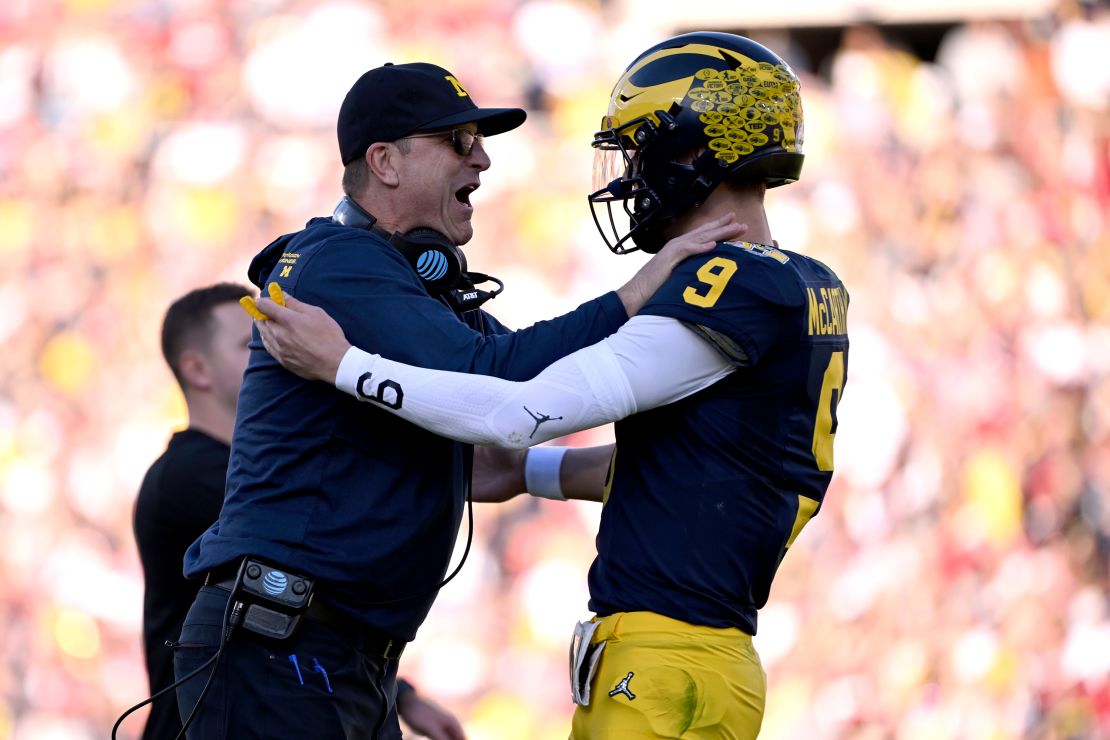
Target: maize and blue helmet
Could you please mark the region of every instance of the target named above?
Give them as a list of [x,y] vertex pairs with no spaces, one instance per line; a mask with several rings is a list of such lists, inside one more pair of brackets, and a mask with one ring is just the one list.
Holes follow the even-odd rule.
[[[618,255],[639,249],[654,254],[664,245],[663,230],[690,209],[701,204],[724,179],[764,183],[768,188],[797,181],[802,167],[803,119],[798,77],[780,57],[762,45],[741,36],[715,32],[694,32],[673,37],[646,50],[629,66],[614,87],[606,114],[592,144],[595,149],[594,191],[589,197],[595,222],[608,247]],[[628,221],[627,229],[621,222],[621,211]]]

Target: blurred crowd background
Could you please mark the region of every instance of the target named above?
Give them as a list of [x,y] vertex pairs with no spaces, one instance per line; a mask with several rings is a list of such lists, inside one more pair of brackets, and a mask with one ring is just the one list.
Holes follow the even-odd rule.
[[[757,642],[770,678],[764,738],[1110,738],[1110,11],[1105,3],[1067,0],[948,19],[931,27],[936,42],[923,53],[910,26],[889,26],[857,14],[826,30],[826,48],[802,43],[795,16],[759,29],[745,26],[744,3],[706,3],[723,9],[711,29],[745,32],[781,50],[803,78],[807,161],[801,183],[769,193],[768,212],[779,243],[830,263],[850,288],[852,358],[837,440],[837,471],[824,508],[789,553],[761,619]],[[475,196],[477,236],[467,249],[471,266],[504,278],[508,288],[489,308],[511,327],[554,315],[622,281],[643,259],[610,255],[596,235],[584,196],[591,186],[591,139],[619,71],[646,46],[689,27],[661,3],[608,0],[375,0],[4,0],[0,13],[0,740],[105,738],[119,712],[148,695],[141,657],[141,572],[131,533],[132,503],[143,473],[184,418],[184,404],[159,353],[158,328],[167,303],[189,289],[220,280],[244,281],[248,259],[273,238],[331,210],[341,191],[334,122],[341,96],[362,71],[385,61],[432,60],[453,70],[481,105],[523,105],[530,113],[525,127],[487,142],[494,163]],[[401,667],[423,691],[460,715],[474,740],[563,739],[570,725],[565,652],[573,622],[583,616],[598,507],[525,498],[500,506],[478,506],[474,548],[461,576],[446,587]],[[576,435],[575,444],[608,442],[610,429]],[[134,738],[142,723],[136,715],[121,735]]]

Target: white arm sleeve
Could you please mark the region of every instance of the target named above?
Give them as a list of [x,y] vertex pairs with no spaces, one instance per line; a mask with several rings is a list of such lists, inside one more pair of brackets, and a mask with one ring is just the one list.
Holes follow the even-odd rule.
[[520,449],[679,400],[720,380],[736,368],[716,350],[681,322],[667,317],[635,316],[612,336],[556,361],[530,381],[516,382],[485,376],[426,369],[392,361],[353,347],[342,358],[335,386],[360,400],[372,402],[431,432],[460,441],[496,447]]

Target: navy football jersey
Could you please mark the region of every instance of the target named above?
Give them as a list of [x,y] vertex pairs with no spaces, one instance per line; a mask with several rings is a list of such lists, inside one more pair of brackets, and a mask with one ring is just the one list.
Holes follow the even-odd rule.
[[680,401],[629,417],[616,423],[616,443],[597,540],[598,556],[590,570],[591,610],[601,615],[624,611],[650,611],[699,625],[734,627],[755,635],[757,610],[765,604],[776,568],[803,526],[819,509],[832,475],[836,411],[846,381],[848,294],[838,277],[822,263],[802,255],[749,243],[721,243],[712,251],[684,261],[640,313],[678,318],[737,364],[737,370],[713,385]]

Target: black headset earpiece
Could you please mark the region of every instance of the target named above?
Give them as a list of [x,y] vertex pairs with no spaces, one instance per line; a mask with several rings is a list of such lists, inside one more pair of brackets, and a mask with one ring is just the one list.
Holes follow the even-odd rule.
[[402,254],[415,270],[431,295],[440,295],[456,287],[459,281],[460,276],[466,269],[465,257],[460,249],[449,241],[445,235],[431,228],[419,227],[403,234],[396,232],[388,237],[391,244]]
[[385,232],[376,226],[376,218],[349,197],[344,195],[333,211],[332,220],[342,225],[357,228],[361,228],[373,231]]
[[332,220],[345,226],[367,229],[386,239],[403,255],[420,277],[430,295],[438,296],[455,288],[466,269],[466,261],[463,252],[444,235],[434,229],[422,227],[411,230],[403,234],[399,232],[389,233],[376,225],[377,219],[348,196],[344,196],[334,210]]

